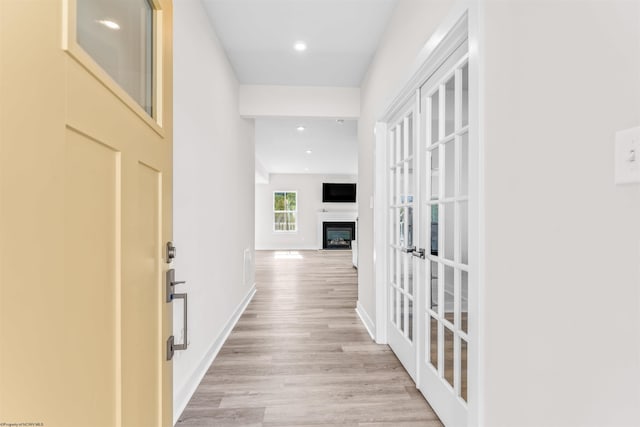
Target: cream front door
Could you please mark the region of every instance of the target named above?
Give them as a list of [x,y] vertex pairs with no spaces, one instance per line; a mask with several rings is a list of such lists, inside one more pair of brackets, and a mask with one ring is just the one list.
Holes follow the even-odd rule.
[[164,301],[164,273],[168,269],[163,248],[172,236],[172,5],[170,0],[27,0],[0,0],[0,423],[41,423],[45,426],[170,426],[172,422],[172,366],[166,355],[166,343],[171,331],[171,306]]

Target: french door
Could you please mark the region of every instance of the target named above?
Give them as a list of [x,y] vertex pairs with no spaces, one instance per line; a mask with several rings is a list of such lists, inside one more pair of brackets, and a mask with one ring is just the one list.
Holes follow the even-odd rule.
[[449,426],[467,426],[468,355],[470,342],[469,329],[469,103],[469,74],[467,46],[464,42],[420,89],[421,121],[424,131],[420,142],[422,167],[420,207],[422,213],[420,221],[420,242],[426,247],[419,282],[423,302],[420,307],[422,349],[419,362],[419,387],[445,424]]
[[469,328],[470,284],[475,283],[470,267],[470,202],[474,202],[470,182],[469,74],[468,44],[466,36],[459,39],[431,70],[397,115],[387,122],[388,231],[387,256],[387,338],[389,344],[445,425],[450,426],[466,426],[468,422],[468,373],[469,347],[476,345]]
[[415,250],[414,241],[416,218],[415,200],[416,178],[416,126],[416,114],[415,101],[410,101],[403,112],[390,127],[388,142],[388,168],[389,186],[388,217],[390,221],[389,227],[388,266],[388,298],[389,304],[387,330],[389,344],[411,376],[416,379],[416,293],[413,250]]

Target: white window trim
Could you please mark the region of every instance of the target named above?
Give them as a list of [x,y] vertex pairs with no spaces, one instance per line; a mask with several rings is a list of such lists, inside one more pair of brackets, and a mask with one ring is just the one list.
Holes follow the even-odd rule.
[[[278,234],[283,233],[289,234],[294,233],[298,233],[299,227],[298,204],[298,191],[278,190],[277,191],[273,191],[273,195],[271,200],[272,206],[272,226],[273,232]],[[296,201],[296,210],[275,210],[275,197],[276,193],[285,193],[285,199],[287,193],[294,193]],[[277,230],[275,222],[275,213],[294,213],[296,218],[295,225],[295,230]]]

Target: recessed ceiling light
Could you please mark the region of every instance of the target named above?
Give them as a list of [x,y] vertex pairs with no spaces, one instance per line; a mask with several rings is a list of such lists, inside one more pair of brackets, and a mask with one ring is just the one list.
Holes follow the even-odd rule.
[[113,30],[118,30],[121,28],[119,24],[113,21],[109,20],[98,20],[97,22],[106,27]]
[[306,154],[312,154],[312,150],[308,150],[307,149]]
[[301,132],[305,130],[305,127],[301,125],[296,128],[296,130]]
[[307,48],[307,46],[305,42],[299,41],[294,44],[294,49],[299,52],[302,52],[306,50]]

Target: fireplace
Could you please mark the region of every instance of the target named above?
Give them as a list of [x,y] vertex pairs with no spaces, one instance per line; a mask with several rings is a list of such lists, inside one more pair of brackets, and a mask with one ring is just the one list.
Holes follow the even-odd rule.
[[323,249],[351,249],[351,241],[356,239],[355,230],[355,222],[323,222]]

